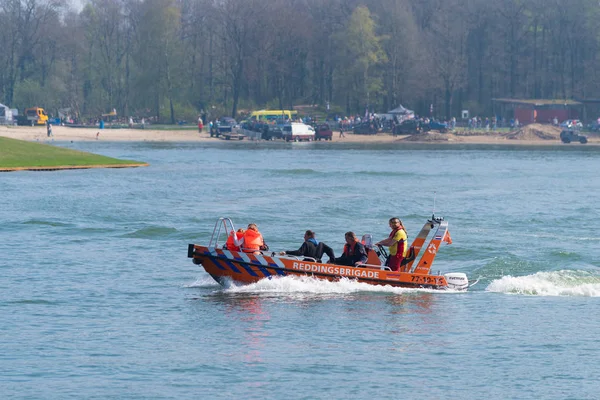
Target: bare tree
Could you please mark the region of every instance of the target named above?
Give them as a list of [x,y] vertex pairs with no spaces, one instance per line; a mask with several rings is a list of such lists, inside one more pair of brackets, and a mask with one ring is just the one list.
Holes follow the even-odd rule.
[[247,64],[252,54],[259,48],[258,44],[264,27],[261,23],[264,17],[269,15],[267,3],[260,0],[224,0],[217,8],[217,17],[222,26],[220,41],[222,55],[220,67],[226,74],[228,78],[228,85],[231,89],[232,97],[231,116],[236,116],[240,99]]

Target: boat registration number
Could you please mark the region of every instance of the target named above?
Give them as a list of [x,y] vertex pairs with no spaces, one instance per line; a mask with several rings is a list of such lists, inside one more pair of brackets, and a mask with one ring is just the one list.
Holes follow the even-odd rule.
[[429,284],[436,285],[444,285],[443,278],[439,278],[428,276],[414,276],[414,275],[411,277],[411,281],[415,283]]

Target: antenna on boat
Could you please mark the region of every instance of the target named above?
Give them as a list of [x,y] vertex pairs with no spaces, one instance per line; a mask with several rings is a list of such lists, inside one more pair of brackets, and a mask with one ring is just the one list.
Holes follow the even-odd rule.
[[435,216],[435,209],[436,193],[438,192],[434,191],[433,206],[432,217],[434,220]]

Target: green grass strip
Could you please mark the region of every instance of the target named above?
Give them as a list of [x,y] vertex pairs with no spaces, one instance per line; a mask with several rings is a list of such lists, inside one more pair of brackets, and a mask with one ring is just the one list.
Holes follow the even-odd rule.
[[149,164],[141,162],[128,160],[122,160],[95,154],[68,149],[51,145],[0,137],[0,171],[6,171],[26,169],[40,170],[49,169],[64,169],[87,168],[112,167],[133,167],[146,166]]

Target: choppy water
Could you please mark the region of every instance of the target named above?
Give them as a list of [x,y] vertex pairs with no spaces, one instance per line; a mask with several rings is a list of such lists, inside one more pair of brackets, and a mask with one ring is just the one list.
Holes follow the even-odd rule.
[[[0,177],[0,324],[0,392],[4,398],[139,398],[241,398],[403,398],[598,399],[600,340],[600,236],[598,232],[600,181],[598,174],[600,148],[580,146],[537,147],[384,145],[276,144],[222,143],[209,144],[95,143],[62,143],[61,145],[116,157],[150,162],[150,168],[1,173]],[[305,229],[315,229],[318,237],[340,252],[345,231],[372,233],[375,238],[388,236],[387,218],[400,215],[413,238],[433,208],[448,220],[454,244],[441,250],[433,270],[466,272],[471,280],[481,280],[466,294],[368,286],[348,281],[335,283],[287,278],[224,290],[187,258],[187,243],[207,243],[218,216],[230,216],[239,226],[256,221],[272,250],[298,248]]]

